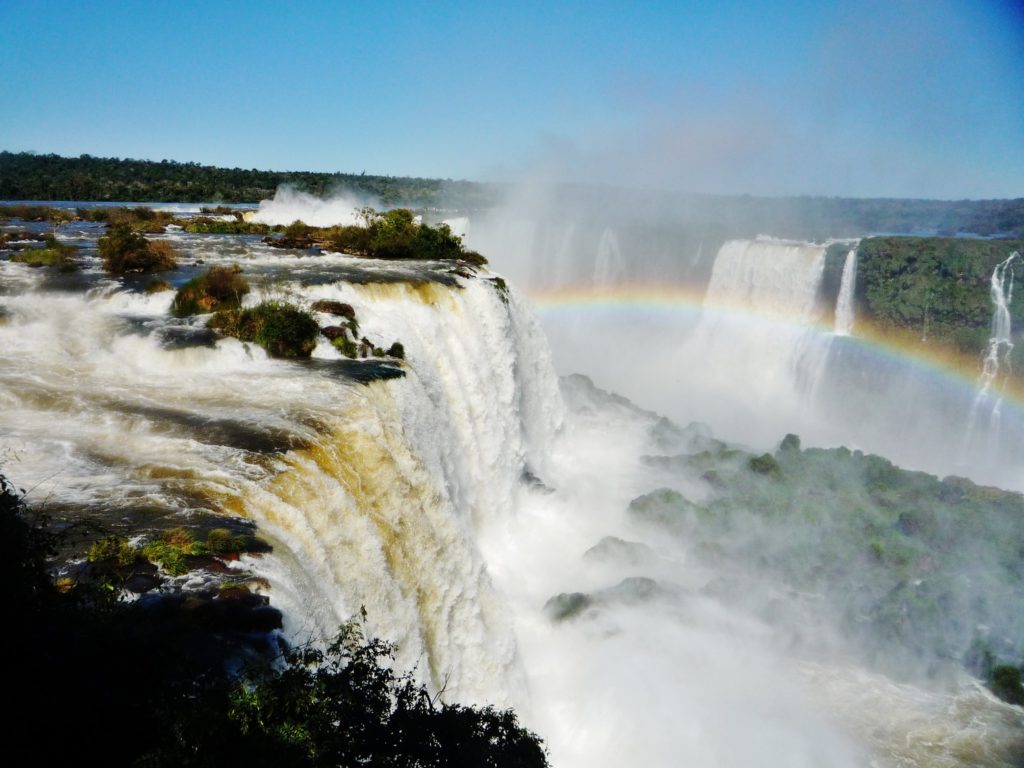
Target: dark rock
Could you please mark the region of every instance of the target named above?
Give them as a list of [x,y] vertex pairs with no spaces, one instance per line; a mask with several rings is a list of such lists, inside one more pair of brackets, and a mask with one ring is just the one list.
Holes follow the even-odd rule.
[[346,338],[348,333],[347,328],[340,326],[327,326],[320,329],[322,334],[329,340],[333,342],[336,338]]
[[336,301],[326,300],[318,300],[312,304],[311,311],[325,313],[343,317],[352,320],[356,318],[354,308],[349,304]]

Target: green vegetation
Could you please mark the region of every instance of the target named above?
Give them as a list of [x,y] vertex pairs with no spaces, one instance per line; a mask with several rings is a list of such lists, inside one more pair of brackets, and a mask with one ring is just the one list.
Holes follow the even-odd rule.
[[11,219],[19,219],[25,221],[49,221],[59,223],[70,221],[75,218],[75,214],[68,209],[37,205],[0,205],[0,221],[5,221]]
[[22,200],[233,202],[256,202],[273,196],[278,187],[285,184],[322,197],[341,191],[376,199],[388,207],[401,204],[419,207],[447,207],[476,208],[493,205],[497,196],[494,188],[472,182],[359,174],[263,171],[254,169],[222,168],[170,161],[159,162],[89,156],[69,157],[23,153],[0,152],[0,199]]
[[99,250],[104,269],[113,274],[143,273],[169,270],[177,268],[176,255],[172,246],[166,241],[152,241],[125,225],[118,225],[111,228],[98,242]]
[[206,540],[206,548],[210,553],[221,555],[248,551],[252,541],[246,536],[233,534],[227,528],[214,528],[208,532]]
[[486,259],[477,252],[464,250],[461,237],[454,235],[446,223],[435,226],[416,223],[413,212],[405,208],[396,208],[382,213],[370,208],[364,208],[361,213],[364,224],[319,228],[297,221],[285,228],[279,237],[265,237],[263,241],[274,247],[304,249],[319,247],[325,250],[369,258],[391,259],[460,260],[478,266],[486,264]]
[[[856,294],[858,301],[858,322],[874,324],[880,330],[909,334],[923,343],[972,356],[980,354],[987,344],[992,313],[990,281],[994,268],[1014,251],[1024,252],[1024,241],[897,237],[868,238],[859,245]],[[1010,307],[1015,327],[1020,328],[1024,320],[1024,297],[1017,292]],[[1024,363],[1024,349],[1015,350],[1016,361]],[[1024,265],[1017,272],[1024,274]]]
[[153,294],[166,291],[173,290],[172,284],[164,280],[154,279],[147,283],[144,290],[148,294]]
[[307,312],[287,303],[268,301],[251,308],[218,312],[209,320],[209,327],[229,336],[248,342],[253,342],[264,348],[272,357],[287,358],[308,358],[316,344],[320,329],[313,317]]
[[143,206],[123,207],[114,207],[78,208],[77,217],[86,221],[106,223],[110,228],[124,227],[134,231],[155,234],[164,232],[167,225],[174,222],[174,214],[164,211],[157,211]]
[[[807,621],[831,621],[873,664],[898,677],[957,660],[984,679],[992,680],[991,669],[1024,662],[1024,575],[1019,554],[1024,551],[1024,495],[976,485],[964,479],[903,470],[882,458],[843,449],[800,449],[797,437],[789,435],[776,453],[758,456],[727,450],[707,450],[681,458],[710,483],[711,496],[697,504],[673,490],[663,489],[635,499],[628,510],[633,517],[675,537],[698,558],[709,558],[723,576],[714,589],[786,631]],[[778,600],[778,589],[790,590],[794,599],[783,608]]]
[[96,541],[90,546],[86,557],[89,563],[108,565],[119,568],[131,566],[139,559],[140,553],[138,549],[129,544],[123,536],[112,535]]
[[158,564],[169,574],[173,576],[179,576],[187,573],[190,569],[187,558],[191,556],[198,556],[208,554],[207,545],[196,540],[193,532],[185,528],[178,527],[168,530],[157,540],[146,544],[142,550],[142,554],[151,562]]
[[1013,666],[1004,665],[993,668],[990,685],[994,693],[1000,698],[1009,703],[1024,707],[1024,687],[1022,681],[1020,668]]
[[61,271],[75,271],[78,267],[77,259],[79,252],[79,248],[62,244],[52,234],[45,237],[45,248],[24,248],[14,253],[9,257],[11,261],[28,264],[33,267],[56,267]]
[[248,222],[238,219],[231,221],[214,219],[207,217],[195,217],[179,222],[185,232],[200,234],[260,235],[265,235],[273,231],[277,231],[281,229],[260,223]]
[[[282,652],[270,632],[280,626],[280,615],[248,590],[235,586],[208,594],[154,595],[133,602],[120,601],[114,571],[96,568],[90,578],[54,580],[49,573],[58,539],[32,518],[15,491],[0,476],[0,593],[13,631],[0,634],[0,653],[14,661],[4,675],[4,694],[18,704],[8,713],[5,746],[15,754],[30,754],[39,765],[95,764],[153,766],[356,766],[374,767],[476,765],[498,768],[540,768],[548,764],[539,738],[521,726],[514,712],[442,703],[409,675],[395,670],[393,646],[365,636],[358,620],[346,623],[326,649],[302,648]],[[123,539],[96,546],[97,557],[114,562],[126,551]]]
[[191,280],[179,289],[171,305],[171,312],[180,317],[198,314],[239,308],[243,297],[250,292],[249,283],[241,273],[241,269],[237,264],[230,267],[213,266],[202,275]]
[[759,456],[751,457],[748,462],[748,466],[752,471],[763,475],[778,476],[780,473],[780,467],[774,456],[768,453]]

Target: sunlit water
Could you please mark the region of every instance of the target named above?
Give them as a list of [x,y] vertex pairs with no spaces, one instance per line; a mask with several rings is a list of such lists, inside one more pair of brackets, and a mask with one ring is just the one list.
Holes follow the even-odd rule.
[[[894,682],[856,665],[827,622],[780,628],[719,600],[707,588],[717,573],[689,557],[685,548],[640,528],[624,514],[631,498],[666,484],[697,500],[711,491],[703,480],[654,467],[640,458],[694,447],[659,443],[655,417],[573,379],[558,386],[548,346],[526,300],[513,289],[505,299],[485,273],[468,280],[439,265],[375,263],[332,254],[318,256],[273,250],[253,238],[169,235],[186,258],[178,282],[212,264],[240,263],[256,289],[247,304],[270,296],[307,304],[326,297],[354,305],[364,334],[382,347],[401,340],[407,356],[402,378],[361,383],[360,370],[322,340],[309,363],[271,360],[257,347],[207,335],[201,318],[185,321],[169,317],[170,291],[151,295],[102,275],[94,258],[81,274],[60,277],[4,261],[1,274],[0,450],[4,468],[37,502],[60,510],[116,516],[128,510],[144,528],[146,516],[208,511],[254,519],[276,553],[251,565],[272,581],[272,602],[285,611],[286,630],[292,637],[322,636],[364,605],[372,632],[400,644],[400,661],[453,700],[513,705],[545,739],[556,766],[686,765],[703,766],[1007,766],[1020,759],[1021,710],[999,703],[967,677],[933,686]],[[576,591],[607,594],[600,609],[559,624],[543,608],[554,594]],[[583,555],[607,536],[646,543],[656,557],[638,562]],[[622,244],[605,236],[592,277],[614,282],[624,268]],[[606,355],[634,378],[651,375],[641,356],[622,363],[610,349]],[[793,266],[813,275],[820,252],[797,247]],[[797,361],[764,355],[781,377],[805,365],[806,349]],[[813,655],[791,647],[793,629],[816,636]],[[689,338],[722,333],[710,318],[689,326]],[[72,226],[62,233],[88,246],[96,230]],[[657,592],[634,591],[632,576],[657,579]],[[811,291],[782,276],[797,300]],[[671,409],[700,416],[694,401]]]

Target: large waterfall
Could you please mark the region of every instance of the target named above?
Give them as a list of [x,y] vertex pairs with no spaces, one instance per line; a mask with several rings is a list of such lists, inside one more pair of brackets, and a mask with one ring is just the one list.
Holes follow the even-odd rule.
[[[354,307],[362,333],[381,346],[401,341],[406,353],[401,378],[377,378],[378,363],[345,361],[322,339],[309,362],[272,361],[256,346],[211,337],[200,321],[170,317],[171,292],[147,294],[136,284],[107,279],[94,264],[70,279],[6,262],[0,275],[0,460],[33,500],[63,514],[90,513],[144,531],[152,518],[207,513],[252,519],[275,552],[245,564],[265,577],[292,639],[327,637],[341,621],[366,607],[369,631],[399,645],[398,661],[450,700],[511,705],[544,737],[559,768],[627,765],[906,767],[1009,765],[1020,744],[1019,714],[957,671],[934,687],[910,672],[898,682],[862,662],[861,649],[838,630],[824,590],[795,590],[745,572],[811,527],[773,528],[766,510],[754,509],[738,529],[724,528],[704,507],[747,456],[715,438],[734,438],[771,450],[787,430],[824,443],[833,434],[875,437],[852,422],[863,414],[851,402],[858,360],[831,329],[822,297],[827,247],[761,238],[726,242],[714,258],[698,309],[687,306],[685,316],[575,318],[569,326],[581,350],[598,349],[599,373],[613,371],[662,389],[659,410],[695,423],[683,428],[575,375],[557,380],[547,341],[525,295],[483,270],[469,277],[437,264],[398,264],[277,250],[245,238],[171,235],[189,261],[241,265],[256,287],[248,302],[281,297],[309,307],[316,300],[338,300]],[[631,280],[628,248],[613,230],[600,231],[587,266],[563,260],[566,274],[608,287]],[[705,530],[653,527],[637,517],[638,499],[674,498]],[[751,557],[730,559],[707,531],[750,544]],[[876,399],[875,408],[892,420],[899,411]],[[567,226],[563,242],[584,237]],[[843,268],[843,296],[852,279]]]
[[[408,353],[405,378],[359,385],[335,367],[338,355],[324,340],[309,364],[272,361],[259,348],[228,339],[211,346],[196,328],[167,317],[172,292],[147,296],[100,281],[85,293],[48,292],[40,273],[12,264],[4,266],[6,321],[0,328],[5,364],[0,374],[0,448],[11,471],[35,499],[57,505],[135,509],[145,527],[145,510],[203,509],[253,518],[290,562],[279,597],[294,635],[324,635],[364,605],[372,631],[398,644],[401,662],[456,699],[511,704],[524,696],[511,621],[494,589],[476,542],[484,529],[513,514],[527,478],[545,476],[547,458],[562,419],[560,398],[543,337],[516,292],[480,278],[451,286],[416,275],[395,282],[307,284],[267,279],[255,298],[286,295],[303,302],[340,297],[357,308],[363,333],[387,343],[400,339]],[[270,254],[264,246],[217,249],[211,239],[178,237],[179,248],[193,248],[208,264],[240,259],[254,272],[301,267],[301,260]],[[356,260],[325,256],[319,266],[340,268]],[[197,333],[203,344],[182,346],[169,340]]]

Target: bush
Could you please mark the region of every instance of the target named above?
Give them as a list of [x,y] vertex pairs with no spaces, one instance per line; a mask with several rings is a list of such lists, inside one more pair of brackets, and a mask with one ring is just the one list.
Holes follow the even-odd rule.
[[156,279],[158,280],[152,280],[145,285],[145,293],[152,294],[170,290],[173,290],[173,286],[168,281]]
[[167,224],[173,221],[173,214],[163,211],[155,211],[149,207],[116,207],[78,208],[78,216],[83,219],[95,222],[104,222],[111,228],[123,227],[138,232],[144,232],[153,234],[164,232]]
[[404,347],[402,343],[398,342],[394,342],[388,350],[386,355],[399,359],[404,359],[405,357]]
[[185,557],[207,554],[206,545],[196,541],[193,533],[187,529],[179,527],[165,531],[160,540],[148,544],[142,549],[142,554],[153,563],[157,563],[168,573],[175,576],[182,575],[190,570]]
[[235,264],[230,267],[214,266],[202,275],[186,283],[177,293],[171,305],[171,312],[179,317],[221,310],[236,309],[240,306],[242,298],[251,290],[249,284],[241,273],[241,268]]
[[992,671],[991,688],[994,694],[1006,702],[1020,706],[1024,705],[1024,688],[1020,669],[1014,666],[1004,665],[995,667]]
[[408,675],[394,671],[394,647],[377,639],[366,640],[357,622],[346,623],[326,651],[307,648],[288,653],[284,669],[265,669],[223,691],[208,690],[189,707],[182,707],[175,728],[162,729],[165,742],[154,766],[195,765],[189,758],[202,755],[204,765],[243,764],[305,766],[416,766],[424,768],[459,765],[488,766],[495,768],[540,768],[548,764],[539,737],[521,726],[514,712],[441,703]]
[[169,270],[178,267],[173,247],[165,241],[150,241],[127,226],[114,226],[106,235],[100,238],[98,243],[104,269],[113,274],[143,273]]
[[190,233],[207,234],[224,234],[241,235],[248,234],[267,235],[273,228],[265,224],[253,222],[220,220],[207,217],[195,217],[182,223],[183,230]]
[[26,205],[6,205],[0,206],[0,220],[15,218],[27,221],[51,221],[60,223],[71,221],[75,218],[75,214],[68,209],[56,208],[38,205]]
[[87,560],[91,563],[121,568],[127,567],[135,563],[139,556],[138,550],[130,545],[123,536],[111,535],[97,541],[90,546],[87,555]]
[[14,262],[24,263],[34,267],[54,266],[63,271],[73,271],[78,268],[77,257],[80,250],[76,247],[62,244],[54,236],[50,235],[45,238],[45,248],[26,248],[11,255],[10,260]]
[[766,453],[760,456],[750,458],[748,464],[749,467],[753,472],[764,475],[777,476],[780,474],[780,467],[776,459],[770,454]]
[[273,357],[284,358],[308,358],[315,347],[320,331],[319,326],[310,314],[292,305],[274,301],[269,301],[247,309],[217,312],[209,322],[209,327],[244,341],[257,343]]
[[215,528],[208,532],[206,540],[206,547],[209,552],[213,554],[225,554],[245,551],[249,545],[249,540],[246,536],[232,534],[227,528]]

